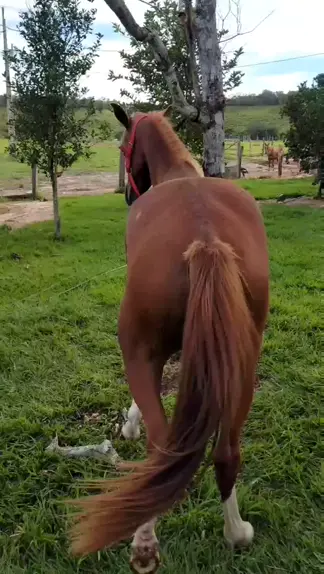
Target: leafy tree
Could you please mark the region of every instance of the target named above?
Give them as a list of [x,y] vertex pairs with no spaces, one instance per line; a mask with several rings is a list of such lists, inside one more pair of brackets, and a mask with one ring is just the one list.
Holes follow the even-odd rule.
[[69,167],[81,156],[88,157],[91,153],[90,147],[96,137],[102,138],[108,135],[109,127],[106,123],[93,127],[92,118],[96,112],[93,99],[88,99],[82,111],[76,114],[80,99],[85,95],[86,89],[80,87],[80,80],[91,68],[97,55],[102,35],[98,34],[91,47],[86,47],[87,39],[92,30],[96,12],[94,8],[82,9],[80,0],[34,0],[33,8],[20,13],[19,32],[25,41],[26,47],[16,50],[11,59],[12,69],[14,73],[13,88],[15,95],[13,102],[13,118],[15,133],[14,142],[9,146],[9,150],[17,159],[30,165],[37,164],[40,170],[49,177],[52,185],[55,228],[55,238],[61,238],[61,227],[58,202],[57,179],[59,172]]
[[[162,73],[157,67],[151,48],[147,43],[138,42],[118,25],[114,25],[115,31],[129,38],[132,51],[130,52],[121,49],[120,53],[126,73],[117,75],[111,70],[109,74],[109,79],[114,80],[127,79],[132,84],[133,94],[122,88],[120,96],[126,96],[131,100],[134,107],[144,111],[142,103],[143,96],[147,98],[146,108],[159,109],[167,107],[170,103],[170,93]],[[173,63],[180,86],[186,99],[189,104],[196,105],[189,64],[188,49],[184,29],[179,19],[179,10],[178,3],[174,0],[150,0],[151,7],[146,12],[144,18],[144,27],[156,31],[168,50],[170,58]],[[228,58],[224,53],[222,58],[224,91],[230,90],[240,85],[244,74],[236,69],[238,59],[244,51],[241,47]],[[184,122],[179,130],[179,134],[196,155],[202,156],[202,125]],[[229,32],[223,29],[219,34],[219,39],[223,38]],[[173,119],[180,123],[180,115]]]
[[263,121],[258,123],[254,123],[248,126],[247,131],[251,139],[278,139],[278,131],[276,127],[267,125]]
[[320,74],[315,77],[312,85],[308,87],[306,82],[301,84],[296,92],[289,95],[286,103],[282,109],[282,115],[287,116],[289,120],[289,128],[285,138],[285,143],[288,148],[290,157],[300,158],[301,167],[307,172],[311,169],[315,161],[316,165],[324,154],[324,74]]

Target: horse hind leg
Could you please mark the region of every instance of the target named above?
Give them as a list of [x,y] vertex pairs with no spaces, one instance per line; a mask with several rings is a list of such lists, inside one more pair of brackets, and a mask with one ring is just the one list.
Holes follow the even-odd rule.
[[[167,434],[168,426],[160,395],[161,382],[164,360],[157,358],[153,360],[146,359],[150,354],[147,350],[139,349],[138,353],[132,354],[132,359],[128,358],[124,349],[124,356],[127,378],[133,398],[132,404],[128,412],[128,417],[122,431],[125,438],[133,438],[139,436],[139,423],[142,416],[146,428],[148,448],[150,451],[155,445],[163,446],[164,438]],[[159,546],[155,531],[156,517],[136,529],[131,546],[130,564],[133,571],[139,574],[151,574],[157,571],[160,564]]]
[[135,440],[139,439],[140,435],[140,422],[142,417],[141,412],[137,405],[133,399],[131,406],[128,411],[125,409],[124,415],[126,419],[121,431],[124,438],[128,440]]
[[227,446],[220,444],[217,445],[214,453],[214,462],[216,478],[220,492],[224,516],[224,536],[227,542],[231,547],[240,546],[247,546],[252,542],[254,535],[254,529],[250,523],[242,520],[239,509],[237,500],[235,484],[240,465],[240,458],[239,437],[231,440],[231,444]]
[[132,548],[130,562],[131,567],[133,571],[139,574],[150,574],[156,572],[160,565],[159,543],[155,533],[155,529],[156,519],[152,519],[151,521],[146,523],[137,529],[134,536],[131,547]]

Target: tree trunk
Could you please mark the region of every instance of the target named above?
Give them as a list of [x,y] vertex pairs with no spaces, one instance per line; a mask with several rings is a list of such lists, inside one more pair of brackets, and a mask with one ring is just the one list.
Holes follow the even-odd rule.
[[204,172],[206,176],[213,177],[223,177],[225,172],[224,149],[225,136],[224,131],[224,113],[225,101],[223,87],[221,52],[219,42],[217,35],[216,16],[216,0],[197,0],[196,7],[196,19],[195,23],[200,65],[202,101],[201,107],[200,120],[202,124],[203,130],[204,153],[203,160]]
[[50,170],[50,176],[52,185],[53,203],[54,222],[55,228],[55,239],[60,241],[61,237],[61,222],[59,212],[58,188],[57,183],[57,170],[56,166],[52,164]]
[[32,167],[32,199],[35,200],[37,199],[37,179],[38,171],[37,164],[34,164]]

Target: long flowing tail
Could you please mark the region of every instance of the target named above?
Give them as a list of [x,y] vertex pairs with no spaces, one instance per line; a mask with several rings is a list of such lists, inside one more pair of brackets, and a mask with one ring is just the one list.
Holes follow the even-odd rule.
[[252,384],[257,354],[254,324],[247,305],[243,281],[232,248],[218,239],[209,244],[197,240],[190,246],[185,255],[189,267],[190,289],[184,329],[182,355],[182,368],[176,405],[165,449],[155,450],[136,472],[112,482],[108,481],[102,485],[103,493],[77,501],[82,510],[72,532],[74,554],[86,554],[107,547],[132,536],[138,527],[167,510],[185,494],[185,490],[203,458],[208,439],[222,430],[222,438],[239,411],[244,384]]

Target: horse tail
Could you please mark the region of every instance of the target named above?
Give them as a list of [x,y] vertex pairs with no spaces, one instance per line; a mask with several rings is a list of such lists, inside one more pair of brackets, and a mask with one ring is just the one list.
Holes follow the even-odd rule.
[[223,440],[227,438],[237,416],[240,416],[240,405],[245,392],[250,393],[257,357],[254,322],[247,304],[244,282],[239,270],[235,254],[229,245],[215,239],[209,242],[194,241],[185,254],[189,270],[189,294],[183,335],[182,364],[177,401],[164,448],[155,448],[144,463],[139,463],[135,472],[122,477],[113,482],[107,481],[102,484],[103,493],[76,501],[82,510],[73,531],[73,551],[77,554],[86,554],[117,543],[132,536],[138,527],[170,509],[175,502],[182,498],[191,479],[202,461],[208,440],[221,430]]

